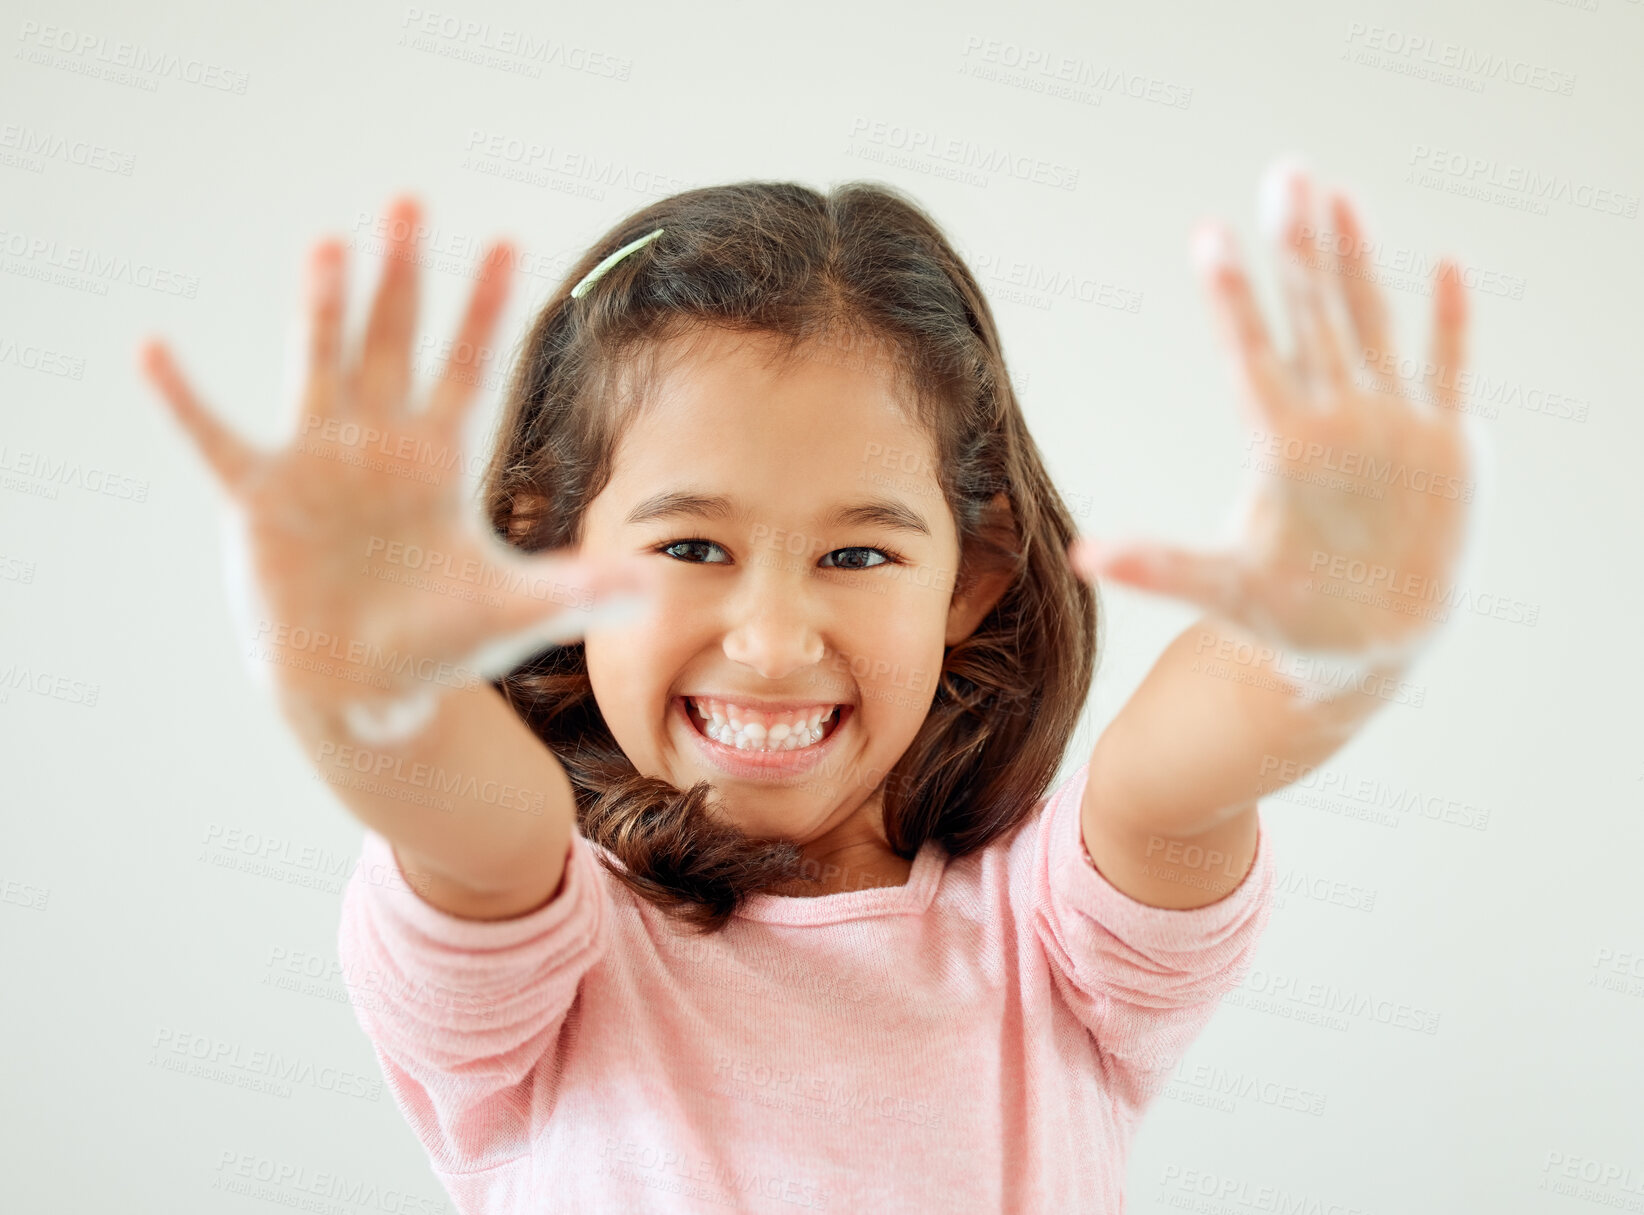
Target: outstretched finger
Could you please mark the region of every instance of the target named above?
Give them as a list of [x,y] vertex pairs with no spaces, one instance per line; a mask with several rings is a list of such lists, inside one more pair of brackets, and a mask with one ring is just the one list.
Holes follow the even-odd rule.
[[1355,336],[1355,362],[1366,371],[1368,378],[1384,392],[1393,391],[1392,379],[1378,369],[1379,364],[1390,353],[1388,315],[1382,292],[1373,279],[1373,267],[1366,256],[1367,244],[1357,215],[1344,193],[1334,193],[1331,198],[1332,219],[1337,238],[1335,253],[1337,269]]
[[428,410],[432,420],[442,427],[454,427],[472,400],[490,354],[489,341],[508,294],[515,252],[508,242],[498,242],[492,246],[482,264],[456,344],[447,357],[432,392]]
[[253,470],[263,457],[219,421],[195,394],[181,373],[164,343],[153,339],[143,343],[138,352],[140,368],[166,402],[230,497],[239,498]]
[[342,324],[346,297],[345,280],[345,250],[339,241],[327,240],[316,245],[311,251],[308,264],[310,381],[312,394],[308,403],[323,408],[328,414],[338,407],[337,394],[341,373]]
[[383,255],[383,269],[350,391],[361,416],[384,420],[406,403],[412,382],[411,351],[418,309],[419,277],[416,256],[422,233],[421,210],[414,198],[404,195],[395,200],[388,213],[389,244]]
[[1467,302],[1460,275],[1460,268],[1452,259],[1441,259],[1436,272],[1434,291],[1435,307],[1434,330],[1428,368],[1424,378],[1430,404],[1442,418],[1458,424],[1463,414],[1463,394],[1459,386],[1466,357]]
[[1315,229],[1312,185],[1304,174],[1299,174],[1295,181],[1296,213],[1287,235],[1287,250],[1301,272],[1301,303],[1305,311],[1306,339],[1310,345],[1309,362],[1321,379],[1321,385],[1337,403],[1345,399],[1350,383],[1346,358],[1331,301],[1340,288],[1333,282],[1324,258],[1312,245]]
[[1263,176],[1260,193],[1261,223],[1275,254],[1281,290],[1284,298],[1293,347],[1291,367],[1306,397],[1315,397],[1319,403],[1336,396],[1345,373],[1320,281],[1321,277],[1309,244],[1314,231],[1311,213],[1311,188],[1305,170],[1293,158],[1276,161]]
[[1116,542],[1082,539],[1070,547],[1069,556],[1075,570],[1087,578],[1104,576],[1133,587],[1188,601],[1233,620],[1239,620],[1245,608],[1243,567],[1236,554],[1228,552],[1205,552],[1144,542]]
[[1283,433],[1295,415],[1296,405],[1288,374],[1275,352],[1245,274],[1239,264],[1230,233],[1219,223],[1202,223],[1192,241],[1195,259],[1210,288],[1220,337],[1232,353],[1238,371],[1244,408],[1252,423]]
[[625,626],[653,612],[658,605],[659,575],[642,557],[596,560],[566,550],[526,557],[487,542],[486,546],[504,575],[497,601],[490,608],[487,622],[489,637],[474,652],[468,662],[491,678],[513,669],[524,659],[547,646],[573,643],[594,629]]

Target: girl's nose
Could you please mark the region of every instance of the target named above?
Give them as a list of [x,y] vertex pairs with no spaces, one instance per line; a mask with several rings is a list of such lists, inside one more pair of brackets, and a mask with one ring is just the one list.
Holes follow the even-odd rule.
[[725,656],[758,672],[761,678],[778,681],[822,661],[826,647],[816,623],[815,607],[803,602],[803,592],[781,580],[769,579],[758,589],[752,587],[731,607],[734,615],[724,638]]

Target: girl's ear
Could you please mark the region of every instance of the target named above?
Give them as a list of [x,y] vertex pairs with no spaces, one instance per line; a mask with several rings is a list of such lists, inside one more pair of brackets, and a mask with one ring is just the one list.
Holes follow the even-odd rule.
[[983,538],[961,557],[961,568],[950,605],[944,641],[945,647],[952,647],[971,635],[1009,587],[1018,573],[1013,554],[1020,544],[1008,498],[1003,492],[995,495],[984,512]]

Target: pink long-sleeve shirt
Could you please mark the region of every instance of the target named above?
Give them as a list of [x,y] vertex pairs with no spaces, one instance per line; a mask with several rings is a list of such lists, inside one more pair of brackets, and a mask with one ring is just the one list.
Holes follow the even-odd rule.
[[1139,1116],[1251,960],[1272,906],[1274,864],[1265,828],[1242,885],[1214,904],[1186,911],[1148,907],[1114,888],[1093,865],[1083,844],[1080,809],[1089,763],[1072,773],[1012,834],[957,860],[932,841],[916,856],[907,884],[809,897],[755,896],[718,935],[692,939],[600,867],[592,843],[574,833],[561,894],[536,912],[507,921],[464,921],[429,905],[407,887],[386,839],[370,830],[344,898],[338,947],[350,997],[396,1099],[460,1212],[720,1212],[1025,1213],[1123,1212],[1127,1149]]

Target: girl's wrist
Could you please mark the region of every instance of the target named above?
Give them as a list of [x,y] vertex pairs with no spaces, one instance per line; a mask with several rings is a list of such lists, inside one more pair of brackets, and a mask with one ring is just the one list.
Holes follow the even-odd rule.
[[1209,613],[1202,622],[1211,626],[1208,634],[1201,632],[1197,653],[1200,658],[1229,661],[1281,677],[1296,688],[1307,701],[1322,702],[1351,698],[1356,693],[1375,694],[1402,679],[1432,641],[1438,629],[1431,628],[1407,634],[1400,639],[1343,649],[1303,646],[1216,613]]

